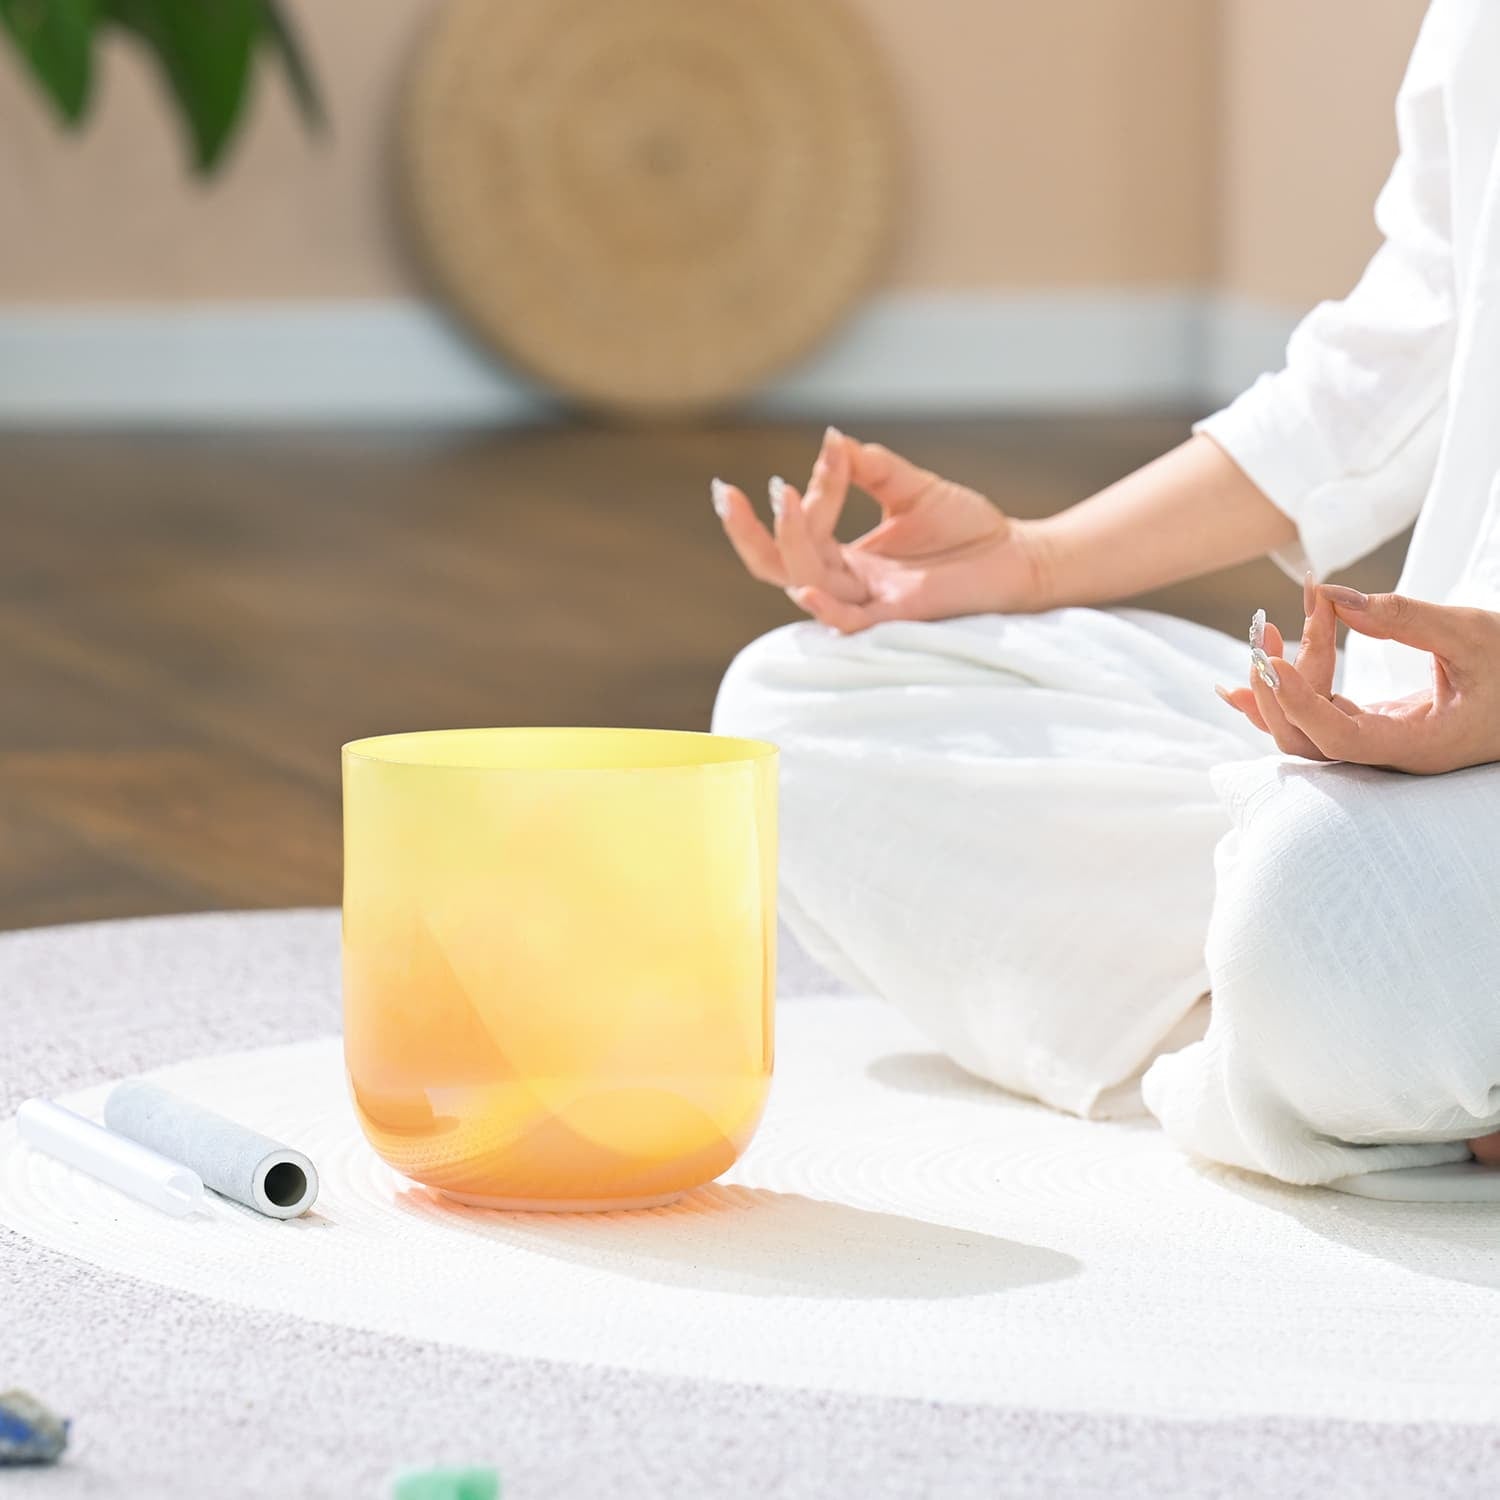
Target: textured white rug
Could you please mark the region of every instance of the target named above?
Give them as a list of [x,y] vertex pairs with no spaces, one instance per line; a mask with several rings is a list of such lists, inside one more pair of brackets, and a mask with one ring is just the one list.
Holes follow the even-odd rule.
[[[288,1317],[532,1358],[602,1363],[663,1374],[892,1396],[1182,1417],[1269,1413],[1396,1419],[1492,1420],[1499,1417],[1500,1217],[1438,1209],[1396,1210],[1379,1237],[1322,1191],[1289,1189],[1192,1164],[1150,1124],[1080,1122],[967,1079],[885,1007],[847,997],[789,1002],[782,1008],[773,1101],[749,1154],[725,1180],[664,1209],[600,1215],[525,1215],[461,1207],[395,1176],[363,1142],[346,1099],[340,1048],[333,1038],[191,1060],[151,1075],[160,1083],[307,1151],[324,1183],[316,1213],[290,1224],[266,1220],[216,1199],[213,1215],[174,1221],[26,1148],[10,1122],[0,1128],[0,1223],[113,1272]],[[105,1087],[65,1095],[62,1102],[97,1117]]]
[[110,1079],[171,1059],[148,1075],[305,1148],[319,1165],[324,1190],[314,1217],[276,1224],[222,1204],[200,1220],[170,1221],[28,1151],[0,1124],[0,1378],[30,1386],[77,1418],[78,1443],[67,1471],[15,1479],[24,1495],[362,1495],[396,1461],[495,1459],[522,1495],[1108,1495],[1489,1493],[1500,1418],[1500,1214],[1482,1205],[1373,1202],[1199,1166],[1175,1152],[1150,1122],[1087,1123],[1055,1114],[969,1079],[881,1005],[854,997],[795,998],[820,983],[804,965],[785,974],[773,1100],[752,1149],[728,1179],[665,1209],[615,1215],[526,1216],[462,1208],[399,1180],[363,1145],[346,1104],[336,1040],[336,919],[323,913],[169,919],[0,937],[0,988],[10,1013],[12,1056],[0,1079],[0,1116],[35,1091],[95,1112]]

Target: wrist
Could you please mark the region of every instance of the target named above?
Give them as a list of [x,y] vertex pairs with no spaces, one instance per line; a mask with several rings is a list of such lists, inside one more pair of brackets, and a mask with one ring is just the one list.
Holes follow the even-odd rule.
[[1063,584],[1065,549],[1055,524],[1056,516],[1037,520],[1012,521],[1013,539],[1023,559],[1022,599],[1004,607],[1019,612],[1035,613],[1059,607],[1069,602]]

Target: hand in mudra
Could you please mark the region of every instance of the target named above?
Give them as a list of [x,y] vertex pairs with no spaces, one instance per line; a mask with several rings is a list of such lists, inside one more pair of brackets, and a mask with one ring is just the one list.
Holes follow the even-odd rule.
[[[1284,659],[1282,638],[1269,623],[1265,629],[1265,662],[1252,668],[1250,687],[1220,693],[1274,739],[1279,749],[1305,758],[1359,763],[1417,774],[1437,774],[1500,761],[1500,613],[1473,608],[1438,605],[1394,594],[1368,596],[1340,585],[1314,586],[1309,578],[1305,588],[1306,627],[1295,664]],[[1332,691],[1336,617],[1353,630],[1377,639],[1397,641],[1429,654],[1430,686],[1400,699],[1359,705]]]
[[[887,619],[933,620],[988,611],[1019,611],[1038,608],[1041,590],[1028,524],[1010,519],[980,493],[927,472],[880,445],[861,443],[829,427],[804,494],[779,479],[770,483],[774,530],[767,529],[742,491],[715,479],[713,502],[731,542],[751,576],[784,589],[794,602],[824,624],[848,634]],[[881,521],[853,542],[843,543],[833,534],[852,484],[867,492],[882,509]]]

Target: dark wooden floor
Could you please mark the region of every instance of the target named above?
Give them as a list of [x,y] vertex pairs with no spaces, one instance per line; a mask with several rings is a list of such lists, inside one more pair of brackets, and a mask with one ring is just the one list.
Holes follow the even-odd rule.
[[[336,902],[339,876],[339,744],[360,735],[416,727],[523,722],[705,727],[720,671],[741,643],[795,614],[783,595],[748,581],[730,555],[708,504],[707,479],[718,472],[758,494],[771,473],[802,477],[818,441],[812,426],[785,424],[646,432],[580,428],[487,435],[6,435],[0,438],[0,927],[202,908]],[[1078,498],[1181,438],[1186,419],[851,423],[852,429],[985,490],[1016,515],[1044,514]],[[1237,631],[1256,603],[1292,616],[1297,591],[1266,563],[1171,591],[1149,602]],[[1393,577],[1391,554],[1355,579]]]

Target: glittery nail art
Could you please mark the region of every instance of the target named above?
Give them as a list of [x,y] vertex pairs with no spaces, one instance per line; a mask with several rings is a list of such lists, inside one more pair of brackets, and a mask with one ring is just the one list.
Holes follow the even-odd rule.
[[1264,609],[1257,609],[1252,617],[1249,633],[1249,642],[1252,650],[1263,650],[1266,621],[1266,613]]
[[1258,646],[1254,646],[1251,652],[1252,666],[1265,685],[1273,690],[1280,687],[1279,677],[1264,650]]

